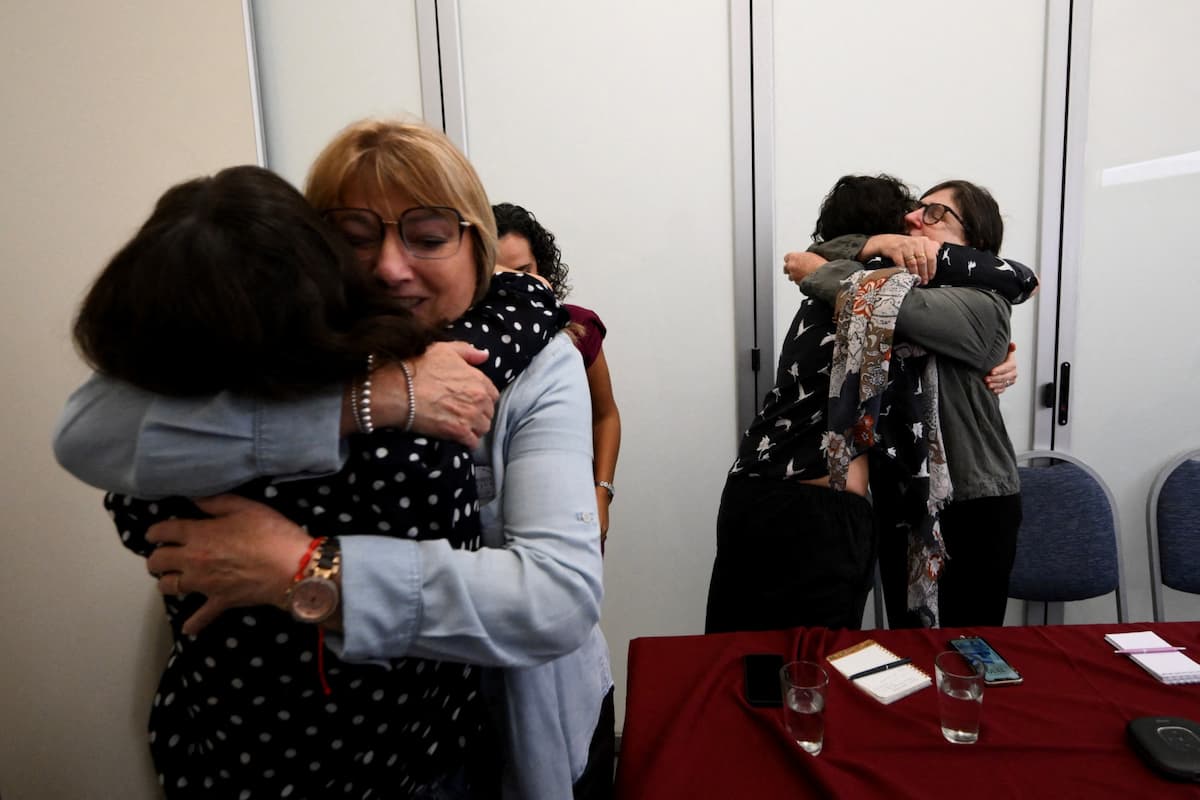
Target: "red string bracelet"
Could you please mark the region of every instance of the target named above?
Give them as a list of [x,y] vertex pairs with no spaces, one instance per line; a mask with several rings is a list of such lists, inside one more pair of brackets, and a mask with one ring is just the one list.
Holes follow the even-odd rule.
[[310,561],[315,551],[326,541],[327,537],[317,537],[312,539],[303,555],[300,559],[298,569],[293,579],[293,584],[297,583],[304,578],[304,574]]
[[318,649],[317,658],[317,662],[318,674],[322,689],[324,695],[329,696],[333,693],[327,679],[324,666],[324,628],[318,625],[318,638],[317,645]]
[[[328,683],[324,666],[324,628],[318,625],[317,658],[317,669],[323,693],[327,696],[332,695],[332,690]],[[293,585],[304,578],[304,574],[315,552],[323,543],[327,541],[327,537],[316,537],[311,541],[299,562],[297,573],[294,577]]]

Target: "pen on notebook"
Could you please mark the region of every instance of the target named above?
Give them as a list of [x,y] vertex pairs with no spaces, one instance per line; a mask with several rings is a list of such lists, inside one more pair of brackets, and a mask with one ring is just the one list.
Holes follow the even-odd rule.
[[852,681],[911,663],[911,658],[904,658],[884,664],[850,675],[847,680]]
[[1186,649],[1180,646],[1164,646],[1162,647],[1139,648],[1119,649],[1114,651],[1115,654],[1150,654],[1157,653],[1178,652]]

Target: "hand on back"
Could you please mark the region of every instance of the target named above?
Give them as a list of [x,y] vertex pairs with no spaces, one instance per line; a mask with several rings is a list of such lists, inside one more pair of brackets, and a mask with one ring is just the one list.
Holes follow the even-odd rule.
[[[482,363],[488,356],[486,351],[478,350],[465,342],[439,342],[430,346],[423,355],[410,361],[416,410],[413,430],[432,437],[453,440],[473,449],[490,429],[499,393],[492,381],[473,365]],[[399,365],[384,365],[372,374],[374,417],[378,426],[404,427],[408,417],[408,397],[405,377]]]

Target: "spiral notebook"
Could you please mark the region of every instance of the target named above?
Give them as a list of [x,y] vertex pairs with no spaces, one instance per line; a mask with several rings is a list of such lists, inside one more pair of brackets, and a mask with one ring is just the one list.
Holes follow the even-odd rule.
[[[924,672],[912,664],[906,664],[854,680],[853,684],[885,704],[889,704],[933,684],[931,678]],[[898,661],[898,657],[892,651],[869,639],[830,655],[826,658],[832,666],[848,678],[858,673]]]
[[[1169,684],[1179,684],[1200,683],[1200,664],[1182,651],[1172,652],[1131,654],[1127,656],[1161,682]],[[1106,634],[1105,641],[1119,649],[1146,649],[1172,646],[1151,630],[1135,632]]]

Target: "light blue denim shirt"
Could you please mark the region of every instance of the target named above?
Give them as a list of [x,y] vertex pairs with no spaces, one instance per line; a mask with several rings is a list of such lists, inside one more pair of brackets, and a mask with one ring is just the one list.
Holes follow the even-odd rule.
[[[496,667],[504,688],[495,694],[505,745],[505,797],[564,799],[583,770],[602,700],[612,686],[607,647],[598,625],[602,591],[602,563],[592,475],[591,415],[586,376],[578,353],[565,334],[560,334],[501,395],[492,429],[475,452],[484,547],[477,551],[452,550],[443,540],[415,541],[365,535],[342,538],[344,637],[329,637],[331,646],[347,659],[360,660],[408,655],[450,659]],[[342,395],[337,390],[303,403],[273,404],[227,395],[200,400],[159,397],[95,376],[73,394],[57,426],[54,445],[59,462],[76,477],[100,488],[145,497],[176,495],[195,496],[224,491],[263,474],[309,477],[339,470],[345,455],[337,437]]]

